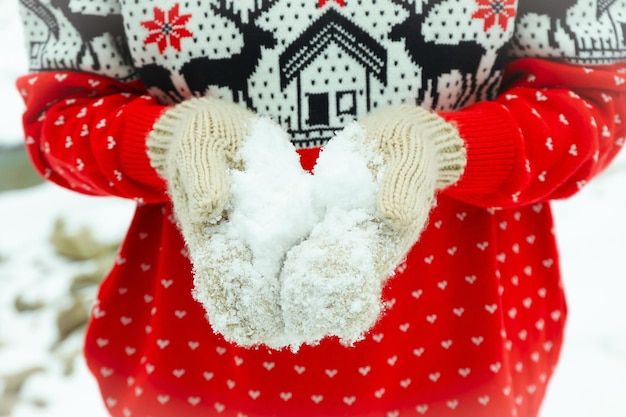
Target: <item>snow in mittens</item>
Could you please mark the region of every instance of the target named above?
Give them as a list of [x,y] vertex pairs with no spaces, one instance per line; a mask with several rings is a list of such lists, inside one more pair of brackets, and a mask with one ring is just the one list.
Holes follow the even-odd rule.
[[382,307],[380,298],[381,282],[376,260],[383,252],[393,250],[376,218],[376,199],[379,181],[382,176],[382,158],[364,144],[365,132],[356,122],[345,128],[323,149],[312,174],[302,169],[298,155],[285,132],[271,121],[261,118],[255,123],[238,154],[243,170],[231,169],[231,194],[227,215],[218,225],[207,227],[205,240],[199,245],[190,244],[190,252],[195,265],[195,298],[205,306],[209,319],[215,328],[231,340],[246,345],[261,343],[276,347],[290,345],[295,349],[303,343],[315,343],[329,334],[337,335],[349,342],[356,340],[374,323]]
[[286,133],[278,126],[265,119],[259,119],[244,144],[238,156],[244,163],[245,170],[232,170],[232,207],[229,211],[228,227],[233,229],[237,235],[249,245],[255,258],[255,266],[266,275],[276,276],[280,270],[282,259],[287,250],[297,242],[305,237],[319,220],[320,214],[314,205],[313,188],[313,177],[301,168],[298,155],[290,142]]

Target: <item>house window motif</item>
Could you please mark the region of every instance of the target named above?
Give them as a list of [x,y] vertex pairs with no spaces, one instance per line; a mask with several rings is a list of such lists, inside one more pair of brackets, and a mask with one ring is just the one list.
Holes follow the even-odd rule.
[[336,93],[336,107],[338,116],[357,116],[357,100],[356,91],[352,90],[353,91],[340,91]]
[[307,94],[308,102],[309,116],[307,122],[309,125],[314,126],[318,125],[325,126],[329,125],[329,98],[327,93],[317,93],[313,94]]

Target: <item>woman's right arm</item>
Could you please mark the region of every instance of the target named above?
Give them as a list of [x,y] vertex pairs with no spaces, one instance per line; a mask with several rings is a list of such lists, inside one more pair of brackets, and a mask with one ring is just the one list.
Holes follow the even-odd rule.
[[[61,27],[57,22],[67,18],[69,11],[62,11],[62,0],[53,0],[54,7],[35,0],[20,0],[20,8],[31,59],[29,73],[17,79],[17,85],[26,105],[23,122],[27,150],[36,169],[47,179],[59,185],[82,193],[94,195],[113,195],[148,203],[167,201],[165,183],[152,167],[146,153],[146,138],[156,121],[167,107],[158,103],[146,90],[141,81],[127,81],[134,72],[125,48],[120,48],[120,17],[113,8],[110,14],[101,17],[102,32],[108,32],[111,44],[107,53],[100,53],[86,46],[84,36],[73,49],[67,41],[67,27],[78,30],[79,25]],[[35,31],[33,27],[44,28],[44,37],[41,30]]]

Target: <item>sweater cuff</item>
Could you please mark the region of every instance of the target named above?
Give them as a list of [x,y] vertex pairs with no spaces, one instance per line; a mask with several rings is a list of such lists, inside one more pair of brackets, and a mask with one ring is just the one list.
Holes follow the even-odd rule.
[[467,163],[462,176],[459,181],[446,190],[451,194],[461,197],[465,200],[480,202],[483,197],[496,193],[506,192],[506,185],[512,174],[520,164],[519,158],[521,154],[517,148],[521,142],[519,130],[515,121],[506,108],[495,102],[485,102],[470,106],[465,109],[453,112],[442,112],[438,114],[457,128],[461,137],[464,141],[467,154]]
[[154,100],[137,99],[125,107],[127,122],[125,129],[126,138],[123,142],[120,154],[120,159],[126,175],[143,183],[147,183],[164,190],[166,186],[164,181],[151,165],[147,152],[146,140],[154,125],[163,113],[169,106],[161,105]]

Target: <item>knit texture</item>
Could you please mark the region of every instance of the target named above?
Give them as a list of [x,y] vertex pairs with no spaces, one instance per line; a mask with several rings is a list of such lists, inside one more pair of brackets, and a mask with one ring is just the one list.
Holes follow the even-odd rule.
[[[462,175],[466,162],[466,154],[463,141],[454,127],[435,113],[416,106],[406,105],[388,107],[369,116],[361,122],[371,139],[375,141],[385,161],[386,170],[379,195],[378,206],[382,220],[402,236],[401,253],[402,257],[416,241],[426,222],[434,201],[435,190],[444,188],[456,182]],[[401,258],[393,260],[399,264]]]
[[183,229],[193,264],[194,283],[193,296],[204,308],[213,331],[220,334],[227,340],[239,346],[250,347],[262,344],[274,348],[280,348],[289,343],[285,341],[283,318],[279,300],[280,290],[278,277],[274,275],[266,275],[256,267],[254,255],[249,246],[242,240],[216,229],[223,225],[207,227],[199,234],[190,239]]
[[155,124],[147,140],[148,152],[152,165],[168,182],[168,188],[175,205],[177,218],[185,228],[204,223],[217,221],[221,216],[228,198],[228,178],[225,171],[232,165],[237,150],[241,144],[254,115],[239,105],[209,97],[188,100],[167,111]]
[[[384,223],[364,212],[345,212],[333,211],[320,221],[310,236],[287,253],[281,274],[281,304],[284,314],[286,331],[295,347],[302,343],[315,345],[330,337],[337,337],[347,346],[362,340],[381,317],[384,311],[383,288],[387,278],[392,275],[396,266],[390,260],[395,258],[401,250],[399,236]],[[336,230],[337,223],[343,226],[341,230]]]
[[240,161],[235,157],[256,116],[241,106],[210,97],[189,100],[173,107],[156,122],[147,140],[148,154],[155,170],[165,178],[177,222],[188,248],[194,274],[194,298],[204,306],[213,329],[228,340],[243,346],[250,346],[262,343],[271,345],[282,331],[282,319],[279,309],[277,276],[264,276],[255,269],[253,255],[249,247],[239,239],[220,234],[220,224],[228,220],[228,205],[230,193],[229,170],[239,168]]

